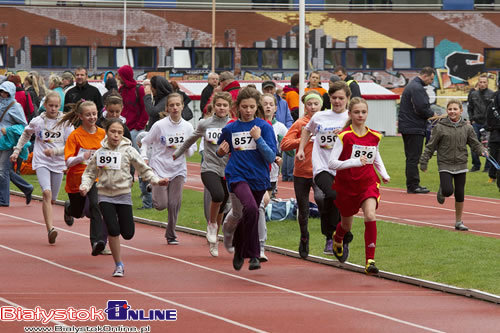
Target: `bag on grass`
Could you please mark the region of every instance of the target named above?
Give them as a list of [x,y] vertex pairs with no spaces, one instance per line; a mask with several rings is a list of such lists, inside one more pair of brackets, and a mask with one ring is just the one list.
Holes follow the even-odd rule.
[[288,219],[296,219],[296,203],[295,199],[291,199],[283,201],[274,199],[269,202],[266,208],[265,212],[266,217],[266,221],[282,221]]

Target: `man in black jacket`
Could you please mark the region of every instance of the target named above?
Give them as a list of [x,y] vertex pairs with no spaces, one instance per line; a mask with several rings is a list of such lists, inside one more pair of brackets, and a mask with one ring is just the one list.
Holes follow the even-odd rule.
[[428,118],[432,117],[435,113],[430,109],[429,97],[424,87],[430,84],[434,81],[435,73],[433,68],[429,67],[424,67],[420,72],[405,88],[401,96],[398,122],[399,132],[402,134],[406,159],[406,179],[407,193],[411,193],[415,194],[422,193],[429,193],[428,189],[420,185],[418,163],[422,152]]
[[[486,119],[486,109],[494,94],[492,90],[488,89],[488,74],[481,74],[479,78],[477,88],[469,94],[468,99],[468,109],[467,107],[470,122],[473,127],[479,141],[481,141],[481,129],[485,129]],[[473,166],[470,172],[480,171],[481,163],[478,155],[471,151],[472,163]],[[488,161],[485,165],[484,172],[488,172],[489,165]]]
[[99,117],[102,113],[103,105],[102,96],[97,88],[89,84],[87,80],[88,78],[86,69],[82,67],[78,67],[75,72],[75,79],[76,85],[72,88],[67,91],[65,95],[65,99],[64,104],[65,105],[64,112],[68,112],[69,110],[67,107],[68,104],[76,103],[82,99],[88,101],[92,101],[96,104],[99,115]]
[[343,66],[336,66],[334,70],[334,74],[336,75],[346,82],[349,87],[351,91],[351,99],[355,97],[362,97],[361,94],[359,84],[355,81],[353,77],[349,75],[348,74],[346,70]]
[[213,91],[219,84],[219,75],[216,73],[212,72],[208,74],[207,80],[208,84],[207,85],[203,90],[201,94],[200,105],[200,110],[204,113],[205,106],[206,106],[212,95]]

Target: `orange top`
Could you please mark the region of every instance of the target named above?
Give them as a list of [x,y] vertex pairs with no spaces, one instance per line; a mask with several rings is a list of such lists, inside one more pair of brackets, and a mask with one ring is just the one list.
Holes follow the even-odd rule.
[[325,89],[321,87],[313,88],[307,88],[309,87],[305,88],[305,92],[309,91],[310,90],[315,90],[319,92],[322,97],[326,92],[327,94],[327,90],[325,90]]
[[[286,151],[299,148],[300,141],[302,130],[310,120],[312,118],[307,115],[303,117],[298,119],[290,128],[285,136],[281,142],[281,150]],[[312,157],[313,141],[310,140],[304,148],[305,159],[302,161],[298,160],[296,156],[295,158],[293,175],[299,177],[305,178],[309,178],[309,179],[313,177],[312,162]]]
[[[96,133],[91,134],[86,131],[80,126],[69,135],[65,146],[65,159],[67,162],[68,158],[77,156],[83,153],[81,149],[94,151],[101,148],[101,142],[104,138],[106,134],[104,129],[97,127]],[[82,175],[86,168],[87,164],[85,163],[79,163],[69,168],[67,172],[65,190],[68,193],[78,193]]]
[[290,110],[292,110],[299,107],[299,94],[295,91],[288,91],[285,96],[285,99],[287,103]]

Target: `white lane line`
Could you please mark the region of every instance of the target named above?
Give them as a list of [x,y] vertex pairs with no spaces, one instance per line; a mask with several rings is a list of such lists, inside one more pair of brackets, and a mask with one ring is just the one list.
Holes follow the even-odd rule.
[[[2,302],[10,305],[13,306],[23,308],[21,309],[25,310],[29,309],[23,306],[8,300],[2,297],[0,297],[0,302]],[[57,321],[52,319],[52,320],[49,321],[57,325],[65,327],[70,327],[62,322]]]
[[[492,198],[479,197],[479,196],[466,195],[465,198],[468,202],[469,200],[474,201],[481,202],[491,204],[498,204],[500,203],[500,199]],[[402,189],[385,187],[380,187],[381,191],[395,192],[403,194],[407,194],[407,191]],[[431,195],[436,193],[434,192],[430,192]]]
[[[282,291],[291,294],[333,305],[343,308],[366,314],[385,319],[405,325],[422,329],[431,332],[443,332],[438,330],[386,315],[357,307],[347,305],[300,292],[286,288],[247,278],[229,273],[205,266],[201,265],[181,259],[146,250],[141,249],[126,245],[121,245],[123,247],[147,254],[160,257],[178,262],[205,270],[255,284]],[[91,277],[109,284],[115,285],[134,292],[135,289],[119,285],[100,278],[87,273],[74,270],[42,258],[37,257],[32,255],[26,254],[27,255],[68,270],[74,271],[86,276]],[[42,223],[19,217],[1,213],[0,215],[8,216],[20,220],[40,225],[42,225]],[[69,231],[65,229],[58,229],[58,230],[72,233],[84,237],[88,236],[75,232]],[[140,291],[136,291],[148,297],[150,294]],[[157,296],[151,295],[154,299]],[[0,244],[0,247],[6,247]],[[173,302],[164,300],[173,304]],[[22,251],[12,250],[18,252]]]
[[0,244],[0,248],[22,255],[35,259],[65,270],[90,278],[118,288],[133,292],[137,294],[157,300],[171,305],[198,313],[212,318],[217,319],[236,326],[247,329],[254,332],[266,333],[267,332],[245,324],[237,322],[227,318],[220,316],[195,308],[176,302],[133,288],[129,287],[103,279],[97,276],[81,271],[65,266],[44,258],[11,248]]
[[[429,209],[444,210],[444,211],[455,212],[455,209],[451,209],[442,207],[431,206],[415,204],[410,203],[400,202],[387,201],[382,199],[381,202],[383,203],[387,203],[397,205],[409,206],[414,207]],[[495,216],[477,213],[463,211],[465,212],[462,213],[472,215],[489,218],[498,219],[500,220],[500,216]]]

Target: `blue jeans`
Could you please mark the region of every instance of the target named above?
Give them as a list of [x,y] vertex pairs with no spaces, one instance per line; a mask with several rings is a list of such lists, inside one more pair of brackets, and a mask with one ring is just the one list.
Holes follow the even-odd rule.
[[288,155],[286,152],[283,152],[283,161],[281,170],[282,174],[282,177],[283,181],[293,181],[293,177],[294,159],[296,157]]
[[139,186],[141,191],[142,205],[143,208],[152,208],[152,193],[147,191],[147,186],[149,183],[142,180],[142,178],[139,178]]
[[132,145],[139,153],[139,149],[136,142],[137,135],[145,131],[143,130],[138,130],[132,129],[134,130],[130,130],[130,133],[132,141]]
[[33,186],[24,180],[21,176],[16,174],[12,168],[12,165],[10,161],[10,156],[13,150],[11,149],[0,151],[0,206],[9,206],[10,202],[10,190],[9,186],[11,181],[25,194],[32,192]]
[[[475,132],[478,140],[481,142],[481,134],[480,130],[485,128],[484,124],[473,123],[472,125]],[[481,165],[480,158],[479,160],[479,155],[471,151],[472,165],[478,169],[480,169]],[[484,168],[486,170],[490,168],[491,164],[487,159]]]

